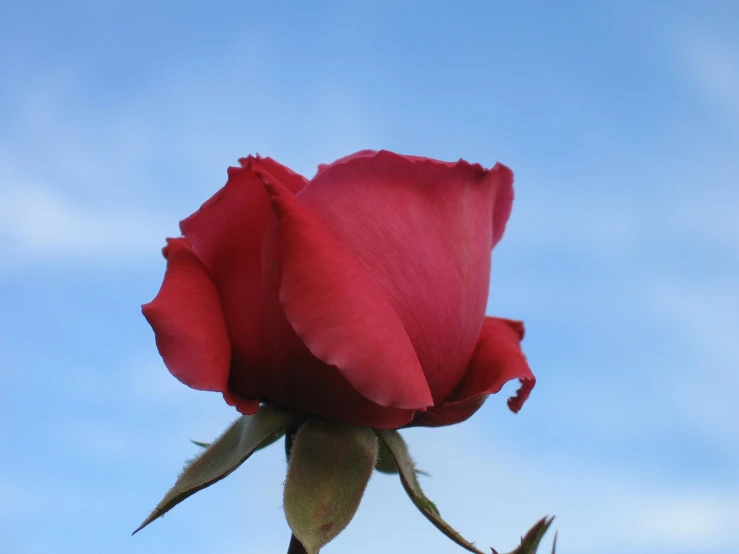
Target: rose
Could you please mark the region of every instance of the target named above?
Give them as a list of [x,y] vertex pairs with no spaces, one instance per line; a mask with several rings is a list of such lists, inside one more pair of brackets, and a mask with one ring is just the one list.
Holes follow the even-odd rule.
[[500,163],[490,170],[462,161],[451,163],[382,151],[362,151],[321,167],[310,181],[269,158],[249,157],[228,170],[228,182],[195,213],[181,222],[182,238],[169,239],[163,251],[168,266],[157,298],[141,308],[155,332],[157,347],[172,375],[194,389],[222,392],[226,401],[244,414],[254,414],[263,401],[300,413],[321,416],[331,420],[381,428],[448,425],[468,418],[509,380],[519,379],[523,385],[507,405],[517,413],[536,382],[519,347],[524,332],[522,322],[485,316],[492,248],[501,238],[513,204],[512,172]]

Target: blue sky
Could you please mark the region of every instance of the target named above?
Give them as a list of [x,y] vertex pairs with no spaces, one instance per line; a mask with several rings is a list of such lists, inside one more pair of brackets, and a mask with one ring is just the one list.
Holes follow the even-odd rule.
[[[188,439],[210,440],[237,416],[216,394],[192,392],[167,374],[139,306],[156,295],[165,266],[159,249],[186,216],[225,182],[225,168],[241,156],[258,151],[311,176],[316,165],[367,147],[449,159],[507,163],[516,173],[516,201],[506,236],[495,252],[488,314],[524,319],[528,330],[524,345],[539,382],[526,407],[515,417],[505,407],[505,395],[493,397],[473,419],[454,427],[405,433],[418,464],[433,475],[422,483],[450,522],[477,544],[510,551],[523,531],[544,514],[557,514],[561,551],[573,554],[726,554],[739,552],[739,221],[739,5],[731,1],[656,1],[276,2],[211,3],[80,0],[63,3],[10,1],[0,8],[0,438],[0,552],[11,554],[285,552],[289,535],[281,509],[282,449],[274,447],[256,456],[225,481],[195,496],[133,538],[129,536],[197,450]],[[325,552],[460,552],[416,512],[393,477],[375,476],[354,522]]]

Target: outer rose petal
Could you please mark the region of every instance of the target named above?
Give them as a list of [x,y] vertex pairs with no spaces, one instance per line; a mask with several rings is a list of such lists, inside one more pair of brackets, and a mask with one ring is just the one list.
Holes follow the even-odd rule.
[[[296,192],[306,183],[306,179],[269,158],[248,158],[239,159],[241,167],[229,167],[227,184],[193,214],[180,223],[181,230],[210,271],[218,289],[234,351],[234,367],[237,372],[250,374],[268,372],[276,360],[281,346],[281,330],[274,316],[278,307],[276,294],[270,296],[265,289],[268,278],[264,273],[263,249],[268,233],[276,224],[269,197],[260,179],[252,172],[251,165],[255,160],[280,176],[291,191]],[[245,398],[256,398],[260,393],[257,374],[252,381],[240,375],[238,393]],[[238,396],[228,396],[227,403],[239,405]]]
[[253,160],[258,160],[259,164],[292,192],[296,194],[305,186],[308,184],[308,180],[304,177],[279,163],[269,157],[263,158],[257,155],[256,157],[249,157],[238,160],[243,167],[250,167]]
[[[502,238],[511,213],[514,196],[513,185],[513,173],[508,167],[501,164],[496,164],[492,171],[500,171],[500,182],[497,187],[493,212],[493,247],[497,244]],[[333,166],[342,164],[360,158],[374,157],[378,152],[373,150],[362,150],[341,158],[330,164],[321,164],[317,167],[319,173]],[[449,162],[418,156],[405,155],[404,158],[415,162],[424,162],[437,164],[452,168],[466,162],[462,160],[455,162]],[[481,170],[483,169],[478,163],[472,166]]]
[[425,408],[433,404],[428,384],[411,342],[400,320],[380,288],[322,222],[272,175],[255,162],[254,170],[259,173],[273,197],[273,206],[279,221],[279,241],[281,272],[280,300],[288,320],[298,335],[314,355],[327,364],[337,367],[345,379],[364,397],[381,406],[405,409]]
[[378,151],[368,149],[366,150],[362,150],[348,155],[338,159],[330,164],[318,164],[318,173],[330,167],[335,165],[340,164],[359,158],[372,157],[376,155]]
[[496,194],[493,211],[493,246],[495,246],[502,238],[512,210],[512,205],[514,196],[513,185],[513,173],[508,167],[501,164],[496,164],[492,171],[498,171],[498,184],[496,188]]
[[522,385],[514,396],[508,399],[508,406],[515,413],[519,411],[535,385],[536,380],[519,345],[524,333],[523,322],[491,317],[486,317],[478,343],[467,373],[457,389],[445,403],[424,413],[418,413],[413,425],[428,426],[450,425],[467,419],[480,408],[489,395],[499,392],[505,383],[513,379],[519,379]]
[[245,399],[240,394],[236,393],[229,388],[223,394],[224,399],[229,406],[234,406],[242,415],[253,415],[258,411],[260,403],[258,399]]
[[[312,181],[298,195],[351,252],[364,270],[376,280],[395,309],[415,348],[435,400],[439,403],[452,392],[465,373],[482,325],[489,287],[491,247],[501,234],[503,224],[495,219],[510,212],[511,171],[499,164],[490,171],[463,161],[451,163],[384,152],[362,151],[321,168]],[[495,206],[500,196],[503,206]]]
[[158,349],[171,373],[184,384],[196,389],[222,392],[226,390],[231,357],[231,348],[218,293],[208,271],[185,239],[169,239],[163,252],[167,260],[167,268],[161,289],[153,301],[142,306],[143,314],[154,330]]

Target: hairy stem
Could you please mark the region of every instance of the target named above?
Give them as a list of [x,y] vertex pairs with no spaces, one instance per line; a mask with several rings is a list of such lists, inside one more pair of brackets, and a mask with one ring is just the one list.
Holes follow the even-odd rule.
[[306,550],[297,538],[292,534],[288,549],[287,554],[307,554]]

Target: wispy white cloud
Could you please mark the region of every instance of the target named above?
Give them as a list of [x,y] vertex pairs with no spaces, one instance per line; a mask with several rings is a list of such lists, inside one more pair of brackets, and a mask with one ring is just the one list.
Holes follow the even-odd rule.
[[103,208],[75,203],[61,193],[38,185],[26,184],[4,184],[0,189],[0,235],[4,236],[3,257],[5,265],[42,259],[74,263],[90,261],[99,261],[125,265],[133,259],[150,257],[159,251],[167,235],[177,235],[176,221],[127,209]]
[[667,244],[680,245],[692,250],[702,247],[720,251],[733,257],[739,257],[739,241],[734,240],[739,233],[739,224],[734,206],[739,202],[739,194],[734,186],[739,167],[735,162],[728,161],[720,165],[685,167],[674,164],[658,178],[644,177],[644,190],[624,192],[618,183],[608,179],[586,190],[579,190],[552,182],[543,174],[536,181],[519,183],[512,218],[501,248],[521,251],[525,253],[547,251],[554,247],[563,254],[579,254],[582,260],[594,260],[607,264],[622,264],[648,256]]
[[[355,98],[338,83],[318,90],[307,100],[311,105],[290,128],[303,129],[312,139],[284,133],[284,119],[297,116],[271,110],[269,100],[240,95],[243,88],[253,91],[247,74],[226,90],[204,72],[201,87],[181,86],[182,76],[165,79],[146,90],[146,97],[110,112],[80,105],[77,93],[85,80],[80,72],[68,69],[48,74],[41,81],[29,83],[15,100],[14,113],[19,124],[10,129],[9,139],[0,139],[0,235],[4,236],[3,264],[12,265],[22,260],[83,262],[98,261],[108,264],[123,264],[157,255],[166,237],[178,235],[177,222],[193,211],[225,182],[225,169],[243,155],[256,152],[276,158],[310,176],[318,164],[344,155],[351,149],[362,149],[372,142],[372,126],[364,120]],[[243,114],[234,115],[223,101],[213,104],[213,98],[225,99],[245,105]],[[156,213],[155,205],[172,213]]]
[[739,126],[739,45],[730,41],[736,38],[722,37],[706,30],[691,30],[680,35],[677,46],[686,74],[717,110],[731,120],[735,126]]
[[736,402],[736,392],[739,388],[739,346],[736,341],[739,334],[739,285],[727,276],[726,280],[714,278],[700,282],[681,280],[672,276],[653,280],[644,287],[643,303],[656,317],[661,329],[670,329],[675,335],[675,341],[687,355],[680,363],[664,369],[669,375],[664,384],[667,394],[663,400],[671,399],[672,409],[682,424],[708,438],[739,461],[739,407]]
[[[521,532],[543,515],[556,513],[562,549],[569,552],[586,554],[609,553],[638,553],[652,549],[672,552],[707,551],[717,548],[739,548],[739,532],[732,523],[739,518],[739,497],[732,490],[704,488],[665,482],[642,475],[593,467],[573,457],[550,456],[544,450],[536,460],[520,455],[515,447],[473,432],[474,427],[467,427],[463,433],[459,428],[408,433],[412,451],[421,467],[430,471],[434,476],[423,481],[428,493],[451,523],[483,547],[489,544],[503,551],[514,546]],[[365,513],[379,528],[397,527],[400,534],[413,516],[404,513],[393,523],[397,512],[384,510],[389,497],[395,506],[394,493],[385,490],[371,499],[373,515]],[[443,540],[430,525],[427,530],[428,539],[413,525],[413,539],[423,538],[423,545],[416,543],[419,551],[447,552]],[[364,539],[370,541],[372,525],[364,521]],[[399,483],[388,484],[399,488]]]
[[37,491],[30,487],[24,486],[14,480],[11,480],[4,476],[0,475],[0,514],[3,518],[18,517],[22,517],[37,510],[40,502]]

